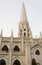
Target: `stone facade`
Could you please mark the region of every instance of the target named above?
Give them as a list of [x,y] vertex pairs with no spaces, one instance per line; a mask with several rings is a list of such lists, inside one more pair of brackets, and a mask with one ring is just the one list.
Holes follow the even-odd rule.
[[13,37],[13,32],[12,30],[11,37],[4,37],[2,36],[2,32],[1,30],[0,39],[0,65],[35,65],[32,63],[36,63],[38,65],[42,65],[42,34],[40,38],[33,38],[31,30],[29,26],[29,24],[27,20],[25,9],[24,5],[23,3],[22,10],[19,24],[19,28],[18,37],[17,38]]

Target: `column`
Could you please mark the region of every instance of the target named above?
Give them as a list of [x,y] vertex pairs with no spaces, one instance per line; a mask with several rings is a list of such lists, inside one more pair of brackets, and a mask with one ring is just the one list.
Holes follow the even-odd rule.
[[25,49],[25,53],[26,61],[26,65],[31,65],[31,63],[30,56],[31,58],[30,53],[30,46],[28,44]]
[[24,51],[23,47],[24,49],[23,44],[23,37],[21,41],[22,41],[22,52],[23,54],[23,49]]
[[9,56],[9,65],[12,65],[12,49],[13,37],[13,30],[12,32],[10,41],[10,45]]
[[29,53],[29,65],[31,65],[31,56],[30,49],[30,45],[28,49]]

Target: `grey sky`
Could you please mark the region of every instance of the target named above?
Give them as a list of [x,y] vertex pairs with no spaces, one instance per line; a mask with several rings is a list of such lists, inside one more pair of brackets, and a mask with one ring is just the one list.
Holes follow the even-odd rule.
[[3,35],[6,36],[10,36],[12,29],[13,29],[14,34],[13,32],[14,36],[17,36],[18,32],[18,25],[20,20],[20,16],[21,12],[22,4],[24,2],[27,16],[28,21],[32,31],[33,36],[38,35],[39,35],[40,31],[42,32],[42,0],[0,0],[0,32],[2,28],[3,30]]

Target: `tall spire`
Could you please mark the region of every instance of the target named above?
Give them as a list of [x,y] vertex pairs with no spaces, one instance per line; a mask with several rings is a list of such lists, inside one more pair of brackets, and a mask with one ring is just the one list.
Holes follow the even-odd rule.
[[20,21],[23,21],[21,22],[25,21],[26,23],[27,20],[25,8],[24,4],[23,2],[21,13]]
[[32,34],[31,35],[31,30],[29,26],[29,22],[28,24],[26,13],[24,4],[23,2],[22,8],[20,21],[19,26],[19,34],[17,34],[21,37],[31,38]]

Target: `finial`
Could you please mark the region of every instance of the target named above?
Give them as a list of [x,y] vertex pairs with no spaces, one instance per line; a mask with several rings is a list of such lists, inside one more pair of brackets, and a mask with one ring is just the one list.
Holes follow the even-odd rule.
[[12,29],[11,36],[12,38],[13,36],[13,31]]
[[3,30],[1,28],[1,35],[2,37]]
[[42,38],[42,33],[40,31],[40,38]]

